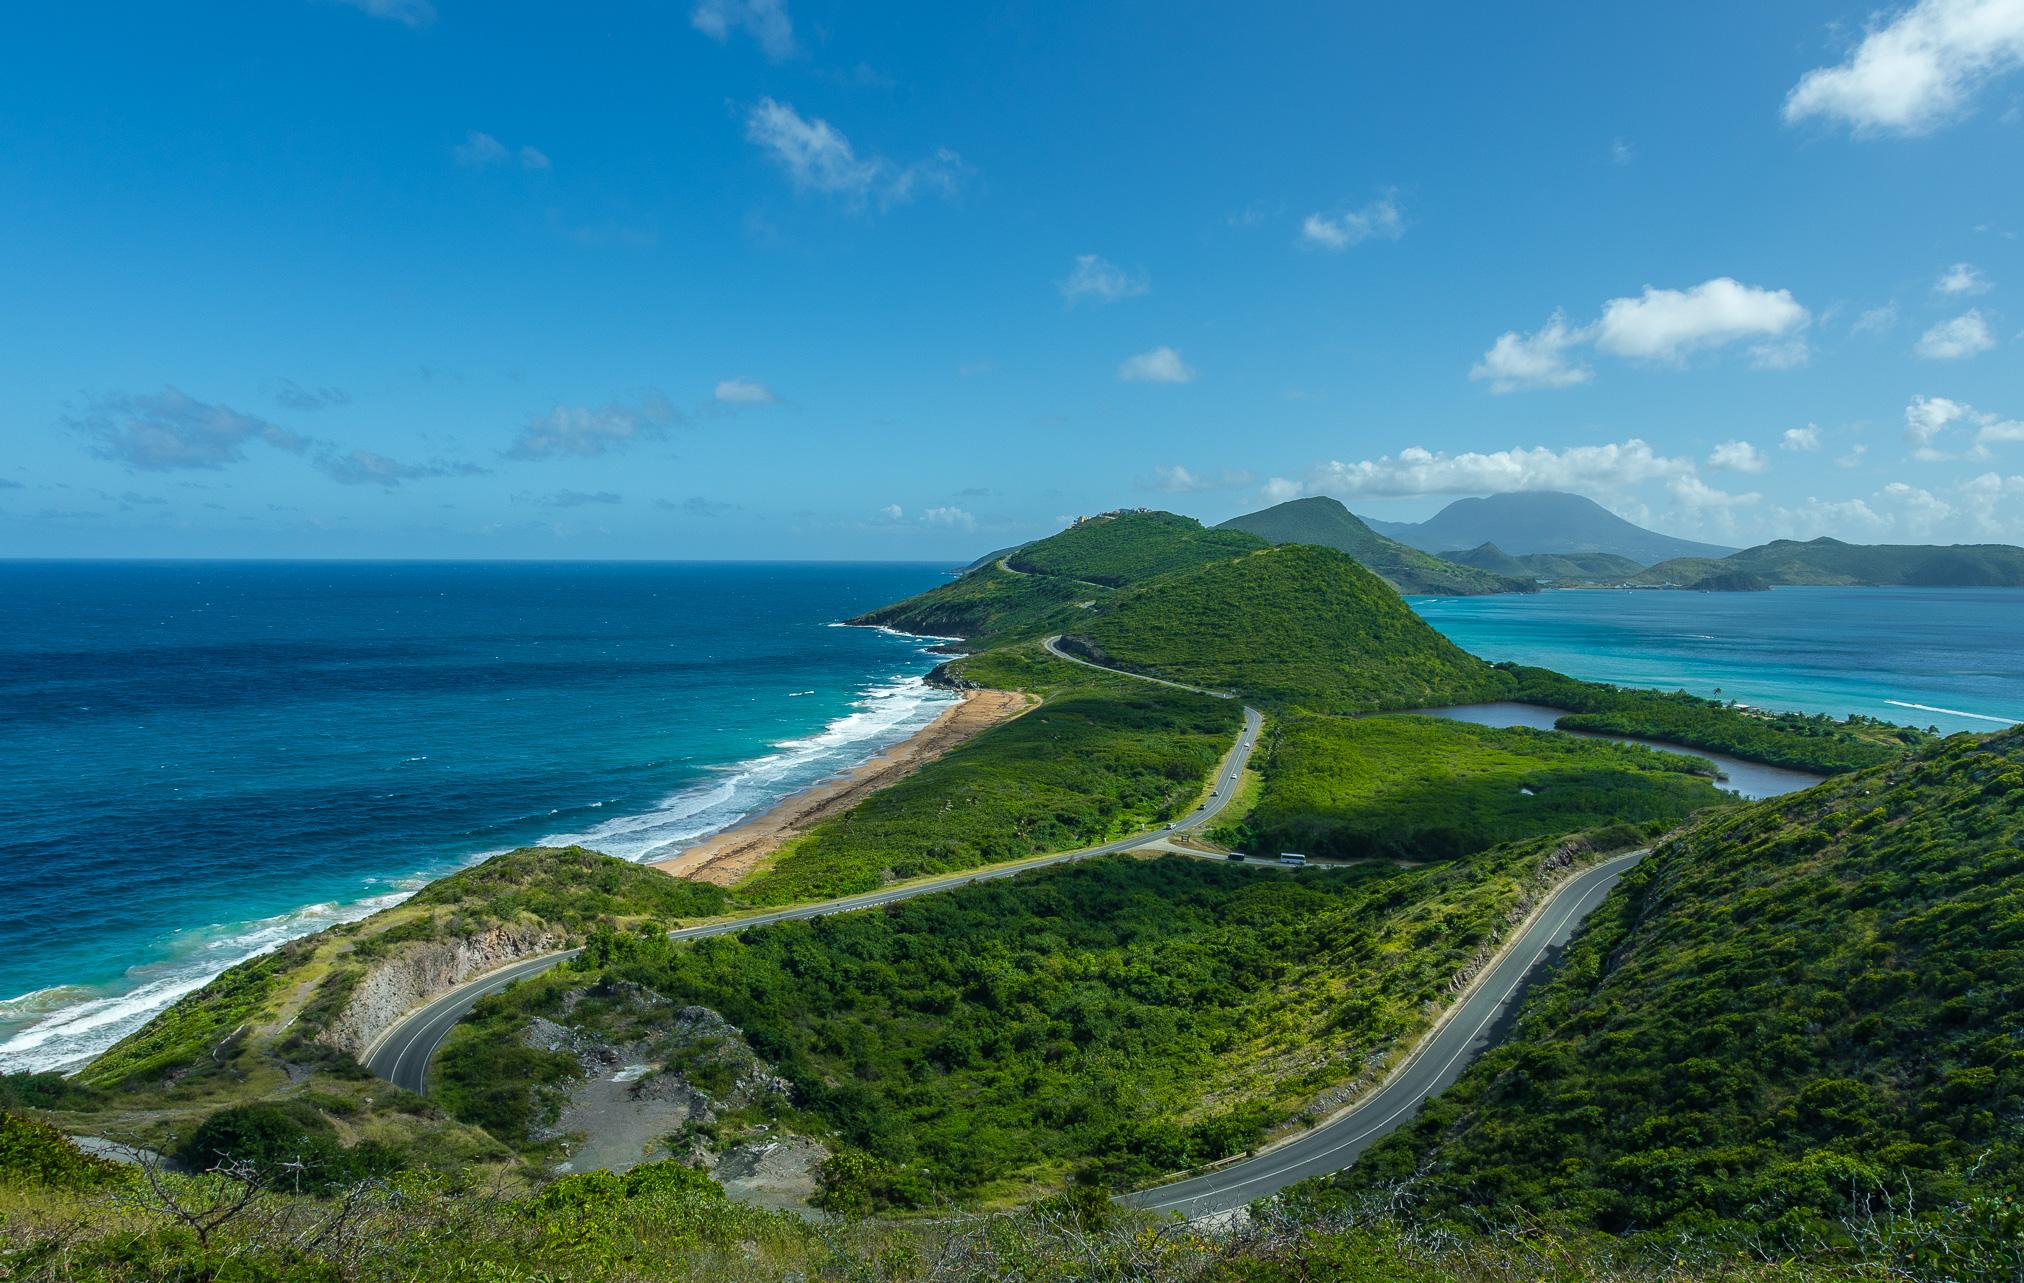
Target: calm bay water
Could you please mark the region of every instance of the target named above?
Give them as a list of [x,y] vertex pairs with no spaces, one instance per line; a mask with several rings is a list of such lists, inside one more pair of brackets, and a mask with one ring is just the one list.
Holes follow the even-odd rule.
[[[311,930],[362,915],[483,854],[535,842],[577,841],[631,860],[667,854],[911,734],[948,701],[917,680],[937,661],[917,640],[834,622],[943,582],[944,566],[919,564],[131,563],[0,563],[0,726],[10,750],[0,795],[10,822],[0,834],[0,1020],[0,1070],[74,1066],[227,966]],[[1692,690],[1761,705],[1990,731],[2024,711],[2024,591],[1802,589],[1753,594],[1571,592],[1413,602],[1431,624],[1484,658],[1544,665],[1583,678]]]
[[676,564],[0,563],[0,724],[11,752],[0,782],[0,863],[8,908],[0,932],[0,1069],[60,1067],[92,1055],[225,967],[303,933],[366,913],[481,855],[531,843],[577,841],[632,860],[672,851],[912,733],[950,699],[917,680],[936,662],[919,641],[833,622],[942,582],[944,566],[913,564]]
[[1535,595],[1412,599],[1422,617],[1460,646],[1486,659],[1540,666],[1589,680],[1673,689],[1774,709],[1845,716],[1850,713],[1945,731],[1991,731],[2024,719],[2024,589],[1781,588],[1770,592],[1552,591]]

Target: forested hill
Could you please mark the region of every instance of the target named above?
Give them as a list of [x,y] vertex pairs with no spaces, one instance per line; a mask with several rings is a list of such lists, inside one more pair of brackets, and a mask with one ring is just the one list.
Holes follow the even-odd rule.
[[1935,546],[1907,545],[1853,545],[1825,537],[1806,542],[1779,540],[1715,560],[1688,558],[1662,562],[1631,578],[1630,583],[1691,585],[1714,574],[1746,573],[1780,586],[2024,587],[2024,548],[2000,544]]
[[[1345,552],[1402,593],[1432,595],[1480,595],[1539,591],[1529,572],[1503,573],[1435,556],[1378,534],[1337,500],[1323,496],[1294,500],[1222,522],[1217,531],[1246,531],[1277,543],[1317,544]],[[1636,564],[1627,574],[1643,568]]]
[[1339,1180],[1353,1194],[1422,1172],[1410,1195],[1425,1218],[1472,1224],[1476,1208],[1512,1208],[1616,1233],[1753,1234],[1761,1247],[1804,1247],[1863,1196],[1886,1195],[1924,1210],[1974,1192],[2013,1189],[2024,1165],[2024,727],[1989,736],[1955,735],[1897,762],[1739,810],[1715,812],[1658,848],[1620,883],[1577,940],[1551,984],[1529,1003],[1512,1037]]

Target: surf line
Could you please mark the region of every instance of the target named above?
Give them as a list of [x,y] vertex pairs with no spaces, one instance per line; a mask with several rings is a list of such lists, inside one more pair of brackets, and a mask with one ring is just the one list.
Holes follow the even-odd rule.
[[1887,699],[1882,702],[1900,707],[1989,721],[2013,725],[2022,724],[2016,719],[1970,713],[1914,703]]

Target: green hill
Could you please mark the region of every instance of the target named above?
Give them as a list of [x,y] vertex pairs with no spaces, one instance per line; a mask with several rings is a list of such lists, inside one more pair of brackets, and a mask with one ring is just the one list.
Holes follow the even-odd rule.
[[1471,550],[1441,552],[1442,559],[1512,577],[1539,580],[1571,579],[1601,581],[1619,580],[1641,573],[1645,567],[1632,559],[1608,553],[1533,553],[1515,557],[1505,553],[1493,543],[1487,542]]
[[1765,1251],[1812,1246],[1867,1197],[1927,1209],[1976,1191],[2004,1191],[2024,1173],[2019,1121],[2024,1105],[2024,1014],[2024,727],[1984,738],[1959,734],[1897,762],[1792,795],[1713,815],[1660,846],[1623,880],[1576,940],[1553,981],[1526,1005],[1512,1037],[1341,1178],[1350,1191],[1374,1190],[1417,1170],[1421,1215],[1470,1225],[1486,1206],[1508,1221],[1519,1210],[1620,1234],[1753,1232]]
[[1499,698],[1513,688],[1509,678],[1456,647],[1413,612],[1385,583],[1345,553],[1317,545],[1285,544],[1118,593],[1084,612],[1065,641],[1102,663],[1211,689],[1233,691],[1252,701],[1333,713]]
[[1825,537],[1807,542],[1779,540],[1719,559],[1685,558],[1662,562],[1628,579],[1630,583],[1691,585],[1712,576],[1734,573],[1752,574],[1775,586],[2024,587],[2024,548],[1999,544],[1935,546],[1925,545],[1853,545]]
[[1538,591],[1531,575],[1495,573],[1432,555],[1378,534],[1333,498],[1319,497],[1295,500],[1221,523],[1216,530],[1250,532],[1277,544],[1313,544],[1342,550],[1404,595],[1479,595]]

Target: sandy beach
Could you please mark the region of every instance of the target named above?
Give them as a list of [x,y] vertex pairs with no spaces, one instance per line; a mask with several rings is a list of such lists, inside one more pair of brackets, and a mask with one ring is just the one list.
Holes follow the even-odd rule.
[[726,886],[740,879],[777,848],[812,825],[844,811],[986,729],[1018,715],[1038,703],[1037,697],[1008,691],[976,690],[962,692],[962,699],[913,736],[852,769],[788,797],[761,814],[724,831],[673,858],[652,865],[674,876]]

